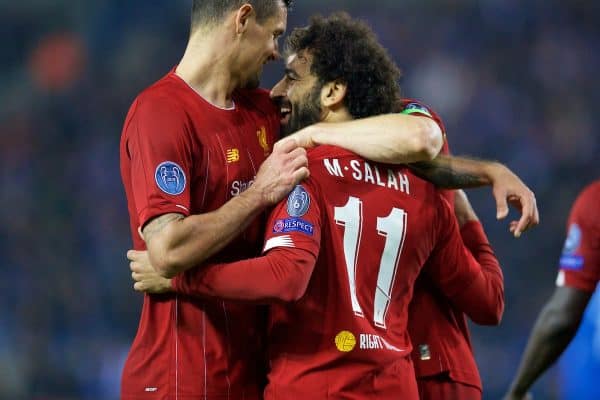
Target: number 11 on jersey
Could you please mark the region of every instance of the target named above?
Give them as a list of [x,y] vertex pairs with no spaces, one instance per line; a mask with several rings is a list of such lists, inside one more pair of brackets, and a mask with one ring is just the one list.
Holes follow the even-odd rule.
[[[386,328],[385,319],[390,303],[394,281],[406,233],[407,214],[403,209],[393,208],[387,217],[377,217],[377,230],[379,235],[386,238],[384,247],[379,266],[377,284],[375,289],[373,317],[375,325],[382,328]],[[344,227],[344,236],[343,240],[345,261],[348,279],[352,307],[354,314],[360,317],[365,317],[357,296],[357,283],[356,279],[358,266],[358,257],[361,244],[361,239],[363,227],[363,203],[358,197],[350,196],[346,204],[342,207],[335,207],[334,216],[336,223]]]

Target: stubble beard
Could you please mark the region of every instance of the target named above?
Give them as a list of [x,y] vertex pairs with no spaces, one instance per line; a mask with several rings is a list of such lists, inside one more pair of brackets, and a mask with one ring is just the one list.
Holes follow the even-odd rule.
[[322,109],[320,105],[320,99],[321,85],[316,85],[306,96],[304,100],[296,106],[292,105],[292,111],[288,123],[282,127],[282,135],[287,136],[300,130],[308,126],[312,125],[321,121]]

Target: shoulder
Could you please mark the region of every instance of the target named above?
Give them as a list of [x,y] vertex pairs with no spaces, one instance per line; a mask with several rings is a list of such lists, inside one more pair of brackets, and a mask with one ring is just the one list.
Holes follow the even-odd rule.
[[600,180],[596,180],[596,181],[590,184],[583,189],[580,193],[576,202],[578,203],[581,202],[591,204],[598,204],[600,197]]
[[572,216],[580,216],[587,219],[594,220],[594,225],[600,225],[600,208],[598,205],[600,202],[600,180],[597,180],[584,188],[578,196],[572,208]]
[[585,212],[590,213],[594,210],[598,208],[598,203],[600,200],[600,180],[597,180],[585,187],[579,194],[573,205],[573,211]]
[[[190,117],[192,111],[185,99],[185,92],[176,86],[178,82],[166,80],[167,76],[141,92],[134,100],[127,115],[122,135],[126,140],[151,137],[162,141],[167,137],[187,137]],[[164,134],[169,131],[169,135]]]
[[136,125],[154,129],[159,126],[163,126],[166,124],[172,126],[185,126],[188,124],[189,116],[194,113],[186,99],[186,95],[174,80],[166,81],[164,78],[141,92],[136,98],[130,108],[127,119]]
[[419,116],[425,116],[433,119],[439,124],[441,129],[444,134],[445,132],[445,128],[443,122],[441,118],[431,107],[420,101],[413,99],[405,98],[400,100],[397,112],[404,114]]
[[169,75],[167,75],[144,90],[139,94],[135,100],[137,107],[141,107],[153,109],[158,107],[162,108],[166,108],[170,110],[182,110],[184,106],[182,98],[182,91],[179,83]]
[[431,117],[434,113],[432,109],[424,103],[418,100],[406,98],[400,99],[398,112],[406,114],[418,113],[426,115]]

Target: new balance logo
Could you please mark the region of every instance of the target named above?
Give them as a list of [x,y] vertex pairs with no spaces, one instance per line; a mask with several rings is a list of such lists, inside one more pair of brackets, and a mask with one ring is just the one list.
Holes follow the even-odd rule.
[[228,163],[231,163],[238,162],[240,158],[239,150],[236,148],[232,148],[234,149],[228,149],[226,153],[226,158]]

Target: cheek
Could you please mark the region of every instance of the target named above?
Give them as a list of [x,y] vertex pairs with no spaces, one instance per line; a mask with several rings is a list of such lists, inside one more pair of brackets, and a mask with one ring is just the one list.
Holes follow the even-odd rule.
[[275,49],[275,44],[273,40],[269,40],[264,48],[264,51],[265,55],[270,55],[274,53]]
[[295,107],[296,109],[300,102],[298,101],[301,97],[302,96],[298,96],[297,91],[296,91],[293,89],[289,89],[287,92],[287,96],[290,102],[290,103],[294,105],[294,109]]
[[266,34],[261,32],[254,36],[253,42],[256,49],[257,53],[268,54],[272,53],[274,48],[274,42],[272,34]]

